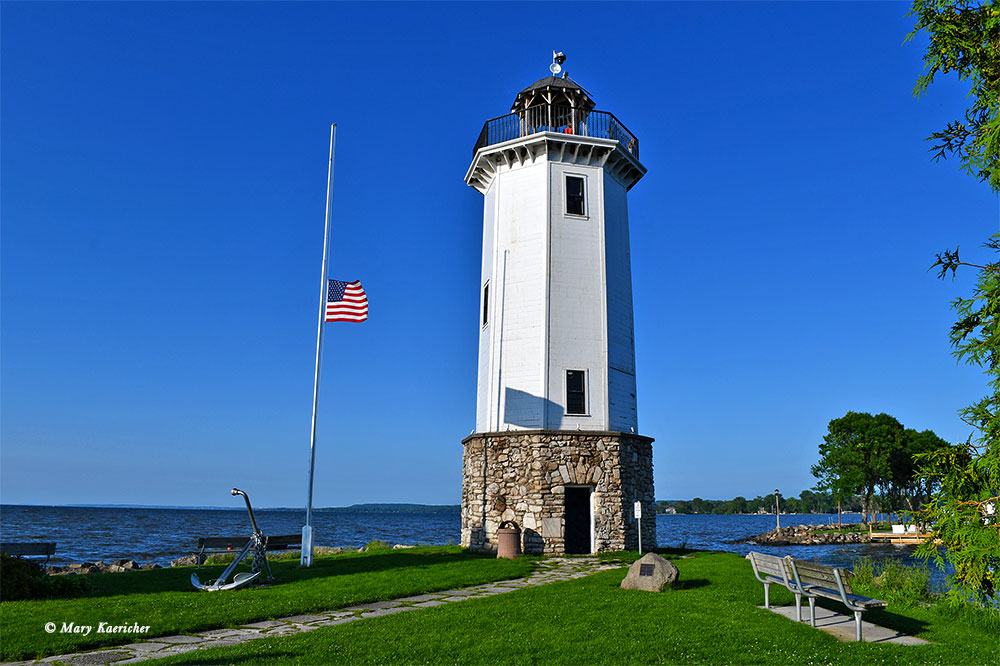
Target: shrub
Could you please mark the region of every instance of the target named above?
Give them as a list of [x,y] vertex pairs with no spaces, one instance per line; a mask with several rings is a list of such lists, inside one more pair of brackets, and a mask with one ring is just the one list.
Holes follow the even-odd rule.
[[12,557],[6,554],[0,553],[0,600],[7,601],[73,596],[83,593],[88,587],[85,581],[74,576],[48,576],[40,563],[28,559]]
[[881,599],[905,606],[909,606],[932,600],[937,596],[930,590],[930,572],[926,565],[911,566],[894,559],[874,561],[869,558],[861,558],[855,562],[852,586],[865,589]]
[[391,544],[380,540],[372,540],[366,545],[364,549],[366,552],[384,550],[388,550],[392,549]]

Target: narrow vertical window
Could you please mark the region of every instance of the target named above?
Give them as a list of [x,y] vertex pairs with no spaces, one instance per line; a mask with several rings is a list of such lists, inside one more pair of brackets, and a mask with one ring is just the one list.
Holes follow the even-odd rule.
[[566,213],[573,215],[585,215],[585,194],[584,179],[581,177],[571,176],[567,176],[565,181],[566,199]]
[[585,371],[579,370],[568,370],[566,373],[566,413],[572,415],[583,415],[587,413],[586,408],[585,381]]
[[482,321],[482,325],[486,326],[488,322],[489,302],[489,282],[487,281],[483,288],[483,300]]

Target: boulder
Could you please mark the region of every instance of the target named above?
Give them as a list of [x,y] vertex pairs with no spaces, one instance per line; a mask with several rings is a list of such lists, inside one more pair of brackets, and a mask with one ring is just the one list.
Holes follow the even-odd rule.
[[658,554],[648,553],[630,566],[628,573],[620,585],[622,589],[661,592],[665,587],[674,585],[680,573],[675,565]]

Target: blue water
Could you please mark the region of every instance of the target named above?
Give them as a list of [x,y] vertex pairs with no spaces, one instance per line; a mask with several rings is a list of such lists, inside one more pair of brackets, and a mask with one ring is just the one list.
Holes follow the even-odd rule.
[[[196,509],[55,507],[5,505],[0,508],[0,538],[4,541],[49,541],[58,544],[51,564],[129,558],[143,564],[167,564],[172,560],[191,553],[200,536],[250,535],[250,525],[245,509]],[[375,539],[394,544],[446,544],[459,542],[460,512],[348,512],[319,510],[313,512],[314,544],[322,546],[360,547]],[[257,522],[263,533],[271,535],[301,534],[305,519],[305,510],[254,509]]]
[[[0,541],[55,541],[58,548],[51,564],[126,558],[145,564],[168,564],[171,560],[190,553],[199,536],[225,536],[249,534],[248,516],[244,510],[202,509],[48,507],[7,505],[0,507]],[[850,567],[858,557],[895,558],[912,564],[913,546],[872,545],[800,546],[776,547],[726,543],[739,538],[759,534],[775,528],[774,515],[661,515],[657,517],[657,538],[659,546],[720,550],[744,554],[751,550],[780,555],[791,554],[800,559],[813,559],[832,565]],[[315,544],[326,546],[358,547],[376,539],[393,544],[456,544],[460,542],[460,514],[457,510],[444,512],[376,512],[314,511]],[[258,523],[264,534],[300,534],[304,519],[304,510],[255,510]],[[836,515],[782,515],[781,525],[836,523]],[[844,515],[844,522],[857,521],[860,517]]]

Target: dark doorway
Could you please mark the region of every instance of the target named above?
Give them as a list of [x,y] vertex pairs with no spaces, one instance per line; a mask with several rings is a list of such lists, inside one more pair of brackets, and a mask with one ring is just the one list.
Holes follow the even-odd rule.
[[570,554],[591,554],[591,500],[592,488],[586,487],[565,487],[565,553]]

